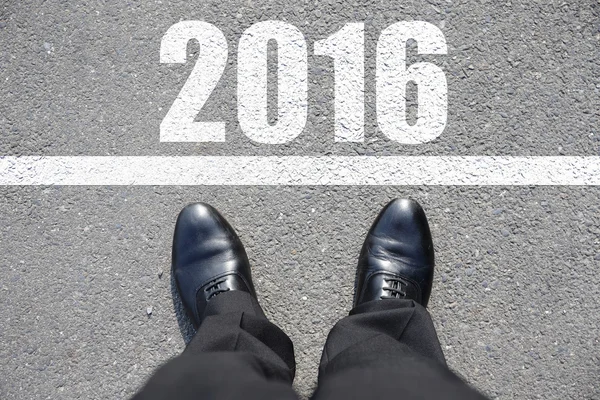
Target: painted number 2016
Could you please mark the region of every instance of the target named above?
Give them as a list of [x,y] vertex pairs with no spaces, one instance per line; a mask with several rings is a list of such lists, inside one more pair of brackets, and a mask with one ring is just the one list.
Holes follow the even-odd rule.
[[[264,21],[252,25],[241,36],[238,47],[237,98],[239,124],[245,135],[258,143],[277,144],[289,142],[301,134],[306,124],[308,107],[307,46],[303,34],[293,25],[280,21]],[[376,97],[377,119],[380,130],[390,139],[405,144],[425,143],[438,137],[445,128],[447,116],[447,84],[444,72],[436,65],[424,61],[406,66],[406,44],[411,38],[417,42],[419,54],[447,54],[447,47],[443,33],[434,25],[421,21],[397,22],[383,30],[377,43],[376,60]],[[229,46],[224,35],[215,25],[199,21],[182,21],[172,26],[161,39],[160,63],[185,63],[187,59],[187,45],[189,40],[196,39],[200,45],[200,55],[190,75],[160,126],[160,141],[165,142],[224,142],[226,138],[225,122],[194,122],[196,117],[216,86],[226,66]],[[314,43],[314,54],[333,57],[335,74],[335,126],[334,141],[339,142],[360,142],[364,140],[364,23],[348,23],[339,31],[326,39]],[[277,41],[278,63],[277,67],[278,117],[274,124],[269,123],[267,115],[267,47],[270,40]],[[418,89],[418,112],[415,124],[409,124],[406,117],[406,88],[408,82],[414,82]]]

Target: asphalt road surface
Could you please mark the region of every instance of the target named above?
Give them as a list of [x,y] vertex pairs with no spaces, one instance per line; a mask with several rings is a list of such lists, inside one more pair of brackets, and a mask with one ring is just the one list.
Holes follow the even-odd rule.
[[[415,155],[600,156],[600,3],[596,0],[511,2],[485,1],[254,1],[92,1],[64,2],[3,0],[0,11],[0,155],[90,156],[161,155]],[[307,398],[315,386],[320,351],[330,327],[350,310],[356,259],[366,231],[379,209],[393,197],[410,197],[419,201],[427,211],[435,243],[437,267],[430,309],[449,365],[477,388],[497,399],[600,399],[600,189],[596,186],[480,186],[374,186],[1,186],[0,197],[0,399],[113,399],[130,397],[158,365],[181,352],[191,333],[173,290],[170,273],[170,248],[176,213],[189,202],[206,201],[221,211],[238,231],[251,258],[259,299],[269,315],[295,342],[298,368],[294,387]],[[303,134],[289,143],[277,145],[258,144],[245,136],[237,123],[236,88],[237,43],[243,31],[257,21],[282,20],[299,28],[308,43],[308,120]],[[441,28],[448,45],[448,55],[420,56],[413,42],[407,51],[409,62],[429,61],[443,69],[448,81],[448,121],[444,132],[432,142],[407,146],[389,140],[378,130],[375,112],[375,51],[380,31],[397,21],[424,20]],[[226,122],[226,143],[166,143],[159,140],[159,126],[190,73],[200,46],[189,43],[189,63],[178,65],[159,64],[161,37],[179,20],[202,20],[216,25],[229,41],[229,57],[222,77],[196,120]],[[365,142],[335,143],[333,60],[313,54],[313,43],[331,35],[350,22],[365,22]]]

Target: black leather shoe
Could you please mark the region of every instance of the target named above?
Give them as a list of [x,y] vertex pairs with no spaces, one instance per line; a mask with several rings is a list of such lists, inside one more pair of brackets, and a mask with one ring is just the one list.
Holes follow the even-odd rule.
[[256,298],[255,290],[252,283],[250,266],[244,247],[234,230],[224,218],[211,205],[200,203],[187,205],[178,216],[174,234],[172,253],[172,270],[182,302],[196,329],[200,325],[207,303],[216,296],[231,290],[239,290],[248,292]]
[[414,200],[396,199],[387,204],[378,216],[367,234],[358,262],[355,290],[354,307],[372,300],[395,298],[411,299],[426,307],[431,293],[434,269],[434,248],[428,223],[424,212],[420,205]]

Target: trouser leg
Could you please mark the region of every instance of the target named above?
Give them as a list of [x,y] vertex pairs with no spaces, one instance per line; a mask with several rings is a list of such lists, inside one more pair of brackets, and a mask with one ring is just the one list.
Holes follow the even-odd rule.
[[351,311],[349,316],[339,321],[330,332],[324,348],[319,371],[319,386],[313,398],[317,400],[388,398],[415,399],[485,399],[485,397],[469,386],[448,369],[430,316],[425,308],[411,300],[391,299],[374,301],[362,304]]
[[160,367],[133,400],[186,399],[254,399],[267,400],[271,399],[284,400],[297,398],[291,386],[295,371],[295,364],[293,346],[287,335],[276,326],[267,320],[257,301],[247,293],[239,291],[232,291],[221,294],[210,301],[207,307],[204,320],[193,339],[183,353]]

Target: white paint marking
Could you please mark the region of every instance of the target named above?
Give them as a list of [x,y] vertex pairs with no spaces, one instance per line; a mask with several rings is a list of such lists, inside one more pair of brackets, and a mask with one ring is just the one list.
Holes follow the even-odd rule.
[[[302,133],[306,124],[308,108],[307,101],[308,82],[307,77],[307,46],[303,35],[299,29],[292,25],[281,21],[263,21],[253,25],[242,34],[238,48],[238,90],[237,94],[238,112],[238,120],[242,130],[248,138],[259,143],[278,144],[289,142]],[[270,39],[277,41],[278,71],[277,75],[278,87],[278,118],[276,124],[270,125],[267,116],[267,46]]]
[[228,46],[224,34],[212,24],[199,21],[181,21],[170,28],[161,40],[160,57],[160,63],[187,63],[187,45],[190,40],[195,39],[200,43],[200,54],[186,82],[160,125],[160,142],[224,142],[226,138],[226,127],[225,122],[193,122],[218,83],[225,68],[228,55]]
[[7,156],[0,158],[0,185],[503,185],[600,185],[600,157],[593,156],[585,157],[555,156],[550,157],[436,156],[409,157],[405,156],[343,156],[321,157],[295,156],[278,157],[236,156],[176,157],[150,156]]
[[[414,39],[417,43],[419,54],[447,54],[447,46],[443,33],[434,25],[421,21],[403,21],[391,25],[382,32],[377,45],[377,66],[376,77],[377,99],[377,118],[380,129],[389,139],[406,144],[419,144],[434,140],[444,131],[447,120],[447,82],[443,70],[436,65],[426,62],[421,62],[406,66],[406,45],[409,39]],[[418,92],[418,115],[416,124],[411,126],[406,119],[406,85],[411,81],[417,84]]]
[[334,141],[339,142],[364,142],[364,83],[365,77],[364,66],[365,62],[364,49],[364,23],[348,23],[341,30],[326,39],[315,42],[313,51],[317,55],[328,55],[334,59],[335,81],[335,130]]

